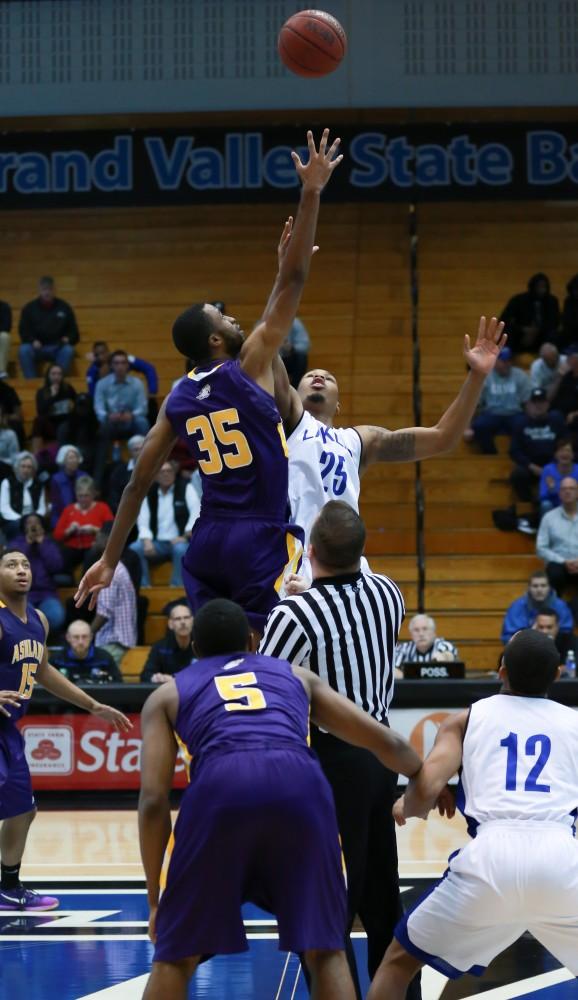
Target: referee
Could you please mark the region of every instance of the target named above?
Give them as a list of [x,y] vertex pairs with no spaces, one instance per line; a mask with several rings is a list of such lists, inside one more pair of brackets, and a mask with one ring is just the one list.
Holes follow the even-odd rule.
[[[385,576],[360,573],[360,563],[365,541],[365,526],[355,511],[343,501],[330,501],[323,507],[312,528],[308,553],[314,579],[309,591],[283,599],[271,612],[258,652],[308,667],[340,693],[387,726],[388,710],[393,691],[393,667],[396,643],[404,615],[404,600],[397,586]],[[358,913],[368,939],[368,972],[372,979],[390,942],[402,911],[399,891],[397,849],[392,809],[396,797],[397,775],[385,769],[370,752],[347,744],[313,726],[310,739],[333,789],[348,878],[349,929]],[[361,996],[352,944],[348,941],[348,957],[358,996]],[[420,996],[419,981],[414,982],[406,995],[414,1000]]]

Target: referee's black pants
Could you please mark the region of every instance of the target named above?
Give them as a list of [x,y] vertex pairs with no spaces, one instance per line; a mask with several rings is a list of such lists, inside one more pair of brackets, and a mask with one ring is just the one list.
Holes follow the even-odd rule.
[[[395,925],[403,913],[399,888],[397,846],[392,808],[396,795],[397,775],[383,767],[371,752],[350,745],[312,726],[311,745],[318,756],[325,774],[332,786],[347,873],[349,931],[357,913],[366,931],[368,946],[368,973],[372,979],[392,939]],[[358,996],[361,996],[352,944],[348,937],[347,954]],[[419,976],[411,984],[407,994],[408,1000],[418,1000],[421,996]]]

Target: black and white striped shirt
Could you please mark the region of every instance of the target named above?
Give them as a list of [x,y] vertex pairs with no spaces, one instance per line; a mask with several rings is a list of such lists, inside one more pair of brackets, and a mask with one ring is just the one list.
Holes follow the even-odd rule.
[[333,688],[380,721],[385,721],[393,692],[393,668],[396,643],[405,612],[402,594],[394,582],[385,576],[359,573],[315,580],[309,591],[283,599],[271,612],[259,649],[260,653],[307,666]]
[[421,653],[412,639],[398,644],[395,656],[395,666],[400,668],[403,663],[410,662],[430,662],[435,661],[440,653],[451,653],[453,660],[458,660],[458,651],[455,645],[449,641],[437,636],[429,649]]

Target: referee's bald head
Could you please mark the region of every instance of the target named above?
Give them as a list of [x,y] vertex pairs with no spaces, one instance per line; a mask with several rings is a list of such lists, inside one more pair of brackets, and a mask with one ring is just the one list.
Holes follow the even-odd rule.
[[366,538],[366,530],[363,522],[355,510],[343,501],[329,501],[321,510],[312,527],[310,538],[311,557],[321,566],[339,572],[358,568],[362,556]]

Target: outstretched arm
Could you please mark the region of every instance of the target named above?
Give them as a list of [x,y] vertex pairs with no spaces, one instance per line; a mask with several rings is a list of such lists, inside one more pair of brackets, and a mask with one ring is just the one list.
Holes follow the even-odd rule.
[[286,242],[286,251],[282,256],[277,277],[261,321],[247,339],[241,351],[240,358],[243,369],[256,381],[273,394],[273,380],[271,364],[287,335],[296,314],[309,269],[313,248],[321,193],[336,166],[342,161],[342,155],[336,156],[340,140],[336,139],[327,150],[329,130],[325,128],[317,151],[312,133],[308,132],[309,161],[306,165],[302,163],[297,153],[292,154],[296,169],[302,183],[300,203],[295,223],[291,217],[287,220],[281,240]]
[[448,717],[439,728],[433,748],[417,775],[411,779],[404,795],[396,805],[394,814],[399,825],[403,825],[406,819],[413,816],[424,817],[435,804],[450,778],[458,771],[462,761],[463,742],[469,714],[468,709]]
[[335,692],[331,687],[310,671],[293,665],[293,671],[303,682],[310,695],[311,703],[311,718],[314,723],[341,739],[353,745],[372,751],[384,766],[394,771],[402,773],[409,777],[417,773],[422,763],[421,758],[403,737],[375,720],[346,698]]
[[[45,648],[42,661],[37,670],[35,680],[41,684],[44,688],[57,697],[86,711],[110,723],[119,731],[129,731],[132,727],[132,723],[122,712],[110,706],[105,705],[95,700],[85,691],[73,683],[48,662],[48,655]],[[48,636],[48,623],[43,613],[38,612],[46,630]]]
[[470,371],[458,395],[434,427],[415,427],[392,431],[380,427],[360,426],[356,428],[362,440],[362,471],[376,462],[393,462],[418,461],[451,451],[458,443],[463,433],[470,424],[480,397],[486,376],[492,371],[499,353],[505,345],[504,324],[494,317],[488,322],[481,316],[476,343],[471,349],[469,335],[465,336],[464,355]]
[[171,424],[166,415],[166,399],[158,415],[156,423],[147,435],[129,482],[125,488],[115,517],[113,526],[103,556],[85,573],[80,582],[74,598],[76,606],[80,607],[90,594],[90,609],[95,608],[98,591],[109,586],[131,530],[137,519],[141,505],[155,479],[160,468],[174,446],[176,437]]

